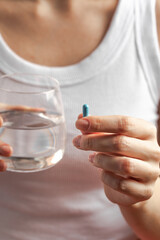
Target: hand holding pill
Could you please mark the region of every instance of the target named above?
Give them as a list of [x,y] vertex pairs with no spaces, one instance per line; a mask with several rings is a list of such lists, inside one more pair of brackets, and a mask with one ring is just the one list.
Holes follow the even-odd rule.
[[154,194],[154,185],[159,175],[160,150],[157,141],[157,137],[156,128],[150,123],[140,119],[124,116],[112,115],[114,116],[85,116],[85,118],[79,118],[76,122],[77,129],[81,130],[84,134],[80,135],[73,139],[73,143],[78,149],[87,151],[88,149],[95,152],[89,156],[89,160],[93,166],[102,169],[102,183],[103,181],[106,195],[110,200],[118,204],[128,206],[132,204],[147,200]]

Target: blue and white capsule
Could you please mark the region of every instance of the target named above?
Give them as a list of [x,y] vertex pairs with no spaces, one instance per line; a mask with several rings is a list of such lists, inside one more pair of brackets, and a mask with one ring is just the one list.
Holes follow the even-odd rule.
[[85,117],[89,116],[89,106],[86,104],[84,104],[82,109],[83,113],[83,117]]

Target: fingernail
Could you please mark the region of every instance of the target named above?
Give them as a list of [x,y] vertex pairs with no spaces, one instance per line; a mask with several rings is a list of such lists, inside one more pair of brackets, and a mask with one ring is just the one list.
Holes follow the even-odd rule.
[[86,130],[84,131],[88,130],[89,126],[90,125],[88,120],[86,119],[79,119],[76,124],[76,127],[81,130]]
[[77,147],[80,147],[81,136],[79,136],[73,139],[73,145]]
[[6,145],[2,145],[0,148],[0,154],[1,154],[5,156],[10,156],[12,152],[12,148],[11,147]]

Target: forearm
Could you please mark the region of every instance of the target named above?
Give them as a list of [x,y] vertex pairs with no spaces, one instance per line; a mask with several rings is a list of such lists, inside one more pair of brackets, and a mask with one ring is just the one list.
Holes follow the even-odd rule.
[[138,237],[142,240],[159,240],[160,238],[160,177],[156,182],[155,186],[155,190],[153,196],[148,200],[144,202],[137,204],[133,205],[130,207],[124,207],[120,206],[121,211],[126,220]]

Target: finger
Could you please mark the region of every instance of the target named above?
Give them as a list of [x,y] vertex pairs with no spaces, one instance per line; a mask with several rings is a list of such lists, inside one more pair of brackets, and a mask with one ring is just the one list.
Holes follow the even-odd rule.
[[89,157],[90,162],[96,167],[100,168],[106,171],[114,173],[116,175],[123,176],[121,177],[127,178],[131,177],[144,182],[154,181],[158,178],[160,171],[157,163],[157,167],[152,165],[147,162],[142,161],[138,159],[121,156],[109,156],[105,154],[101,153],[97,153],[99,154],[91,154]]
[[0,142],[0,155],[3,156],[8,157],[12,155],[13,150],[11,146],[1,141]]
[[147,161],[151,161],[150,160],[159,162],[160,156],[160,150],[159,146],[155,147],[151,141],[145,141],[135,138],[131,138],[126,136],[120,135],[110,134],[112,135],[108,135],[101,133],[103,134],[93,134],[81,135],[73,139],[73,145],[80,149],[85,150],[92,150],[92,151],[108,153],[112,155],[121,155],[125,156],[139,159]]
[[[83,113],[79,114],[77,119],[82,119],[83,118],[83,114],[81,114]],[[83,134],[87,134],[86,131],[81,130],[82,135]]]
[[7,166],[4,160],[0,160],[0,172],[2,172],[6,171],[7,167]]
[[9,110],[18,111],[26,111],[29,112],[27,111],[32,112],[40,112],[45,113],[46,112],[44,108],[35,108],[27,106],[13,106],[9,108]]
[[83,114],[81,114],[83,113],[79,114],[77,119],[79,119],[83,118]]
[[[81,114],[83,113],[79,114],[77,119],[79,119],[83,118],[83,114]],[[82,134],[86,134],[85,131],[81,131]]]
[[0,127],[2,127],[3,123],[3,119],[0,115]]
[[34,108],[29,106],[17,105],[9,105],[4,103],[0,103],[0,110],[3,111],[22,111],[37,112],[46,112],[44,108]]
[[82,130],[88,132],[88,133],[93,132],[101,132],[116,133],[121,134],[132,137],[142,139],[151,139],[155,138],[157,133],[156,128],[154,125],[144,120],[130,117],[128,116],[112,115],[114,116],[92,116],[86,117],[82,119],[78,119],[76,122],[76,127],[80,130]]
[[114,175],[111,173],[103,171],[102,174],[102,179],[103,183],[107,185],[113,189],[117,191],[133,197],[140,201],[143,201],[148,199],[152,196],[153,192],[153,187],[151,184],[147,184],[136,181],[132,179],[127,179]]

